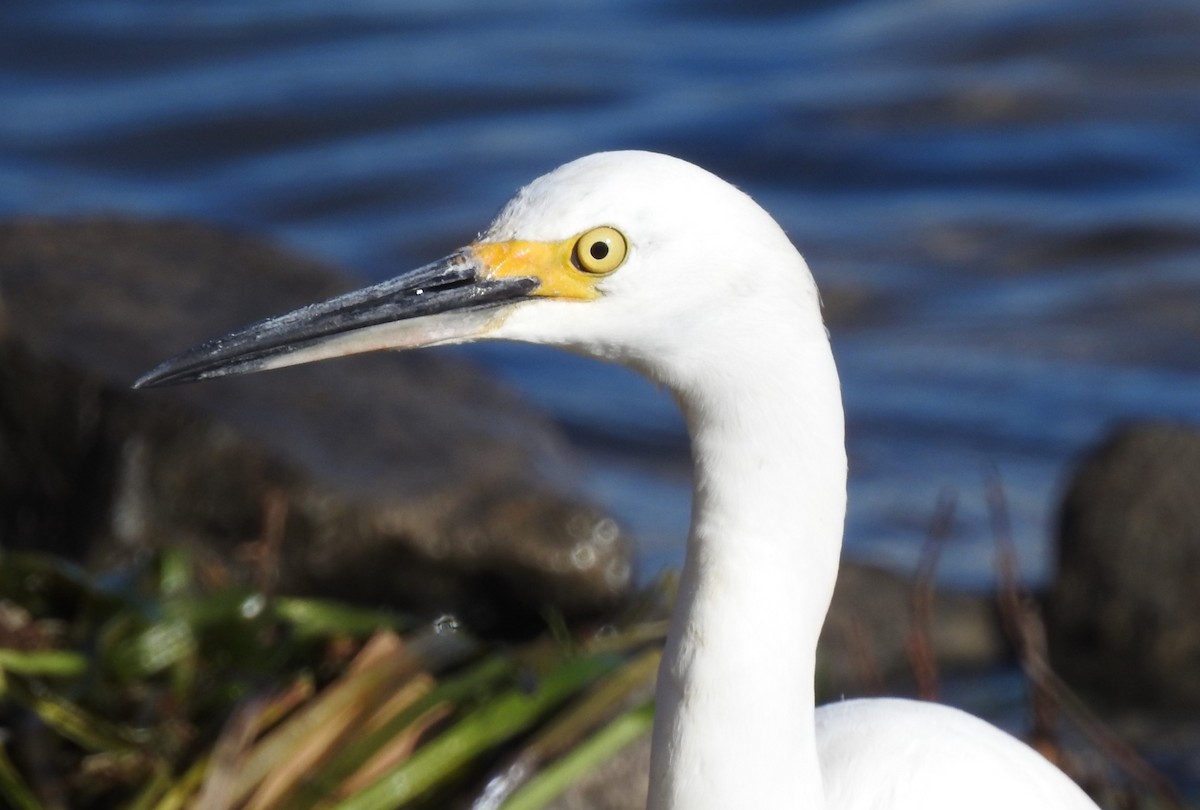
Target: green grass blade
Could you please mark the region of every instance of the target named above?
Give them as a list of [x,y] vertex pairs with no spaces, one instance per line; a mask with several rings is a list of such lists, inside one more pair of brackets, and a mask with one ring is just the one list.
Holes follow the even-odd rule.
[[182,810],[190,804],[192,799],[201,787],[210,764],[210,758],[206,755],[196,760],[182,776],[164,790],[157,802],[150,805],[154,810]]
[[77,675],[86,670],[87,662],[83,655],[68,651],[48,650],[25,651],[10,649],[0,649],[0,670],[25,676],[66,677]]
[[36,681],[26,684],[19,682],[17,678],[8,678],[5,694],[36,714],[49,727],[86,750],[96,752],[142,747],[151,744],[151,735],[146,730],[113,724],[82,708],[71,701],[50,691]]
[[418,750],[411,759],[362,791],[338,805],[336,810],[392,810],[424,795],[454,775],[483,751],[525,730],[546,712],[613,666],[610,656],[590,656],[569,661],[544,677],[531,694],[515,688],[495,697]]
[[0,744],[0,799],[5,806],[11,807],[15,810],[43,810],[42,806],[30,788],[22,778],[9,757],[5,747]]
[[352,775],[391,740],[403,734],[416,722],[439,705],[459,705],[472,698],[493,691],[499,682],[511,680],[516,665],[508,657],[494,656],[472,666],[465,672],[440,684],[389,721],[373,731],[347,744],[333,758],[313,779],[310,787],[315,794],[331,795],[343,781]]
[[116,645],[107,659],[109,666],[123,678],[132,681],[156,674],[195,655],[198,648],[192,625],[182,619],[169,618],[153,624]]
[[653,688],[661,657],[661,649],[655,648],[643,652],[635,658],[623,664],[595,689],[577,701],[539,733],[522,754],[524,759],[535,767],[567,750],[590,731],[634,701],[643,702]]
[[276,597],[272,603],[276,616],[290,624],[300,638],[319,638],[337,634],[355,637],[369,635],[382,628],[389,628],[399,633],[410,627],[410,623],[389,612],[356,607],[324,599],[288,597]]
[[653,722],[654,704],[648,703],[618,717],[596,734],[564,756],[552,766],[542,771],[515,792],[502,806],[503,810],[539,810],[555,799],[580,778],[600,765],[651,728]]
[[646,703],[650,697],[661,656],[661,649],[651,648],[623,664],[596,686],[580,697],[548,723],[514,756],[509,758],[507,766],[488,781],[487,788],[475,803],[476,810],[488,810],[499,807],[545,764],[581,743],[592,732],[632,706]]

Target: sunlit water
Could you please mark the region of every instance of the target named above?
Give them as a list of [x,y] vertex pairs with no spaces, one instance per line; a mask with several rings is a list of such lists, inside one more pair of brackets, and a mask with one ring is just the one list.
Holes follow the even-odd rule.
[[[0,12],[0,214],[102,211],[197,217],[268,235],[373,280],[435,257],[473,237],[517,186],[575,156],[607,148],[650,148],[692,159],[745,188],[777,217],[805,253],[825,293],[848,409],[852,480],[847,544],[853,555],[910,567],[941,491],[953,492],[960,512],[943,575],[962,583],[984,584],[991,576],[991,537],[984,494],[989,475],[1001,480],[1027,575],[1044,576],[1055,505],[1073,458],[1116,422],[1143,416],[1200,418],[1200,11],[1194,0],[1130,3],[1123,0],[871,0],[801,4],[680,2],[296,2],[49,0],[6,4]],[[588,484],[643,540],[644,571],[679,562],[689,509],[687,441],[670,399],[630,374],[545,350],[487,345],[462,350],[554,412],[588,459]]]

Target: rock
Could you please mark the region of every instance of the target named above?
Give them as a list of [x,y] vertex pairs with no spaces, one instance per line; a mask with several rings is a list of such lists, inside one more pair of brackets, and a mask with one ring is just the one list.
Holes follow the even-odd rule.
[[1057,575],[1049,595],[1048,620],[1053,664],[1070,682],[1116,705],[1200,709],[1200,429],[1183,425],[1143,423],[1120,428],[1082,460],[1067,489],[1060,516]]
[[457,611],[479,629],[516,616],[534,620],[547,604],[573,617],[603,613],[621,602],[633,583],[631,545],[614,522],[580,496],[574,464],[556,428],[514,396],[443,351],[372,355],[161,390],[130,391],[132,380],[178,350],[262,317],[329,296],[349,286],[339,273],[253,240],[182,222],[145,222],[108,218],[83,220],[26,220],[0,224],[0,542],[4,547],[53,549],[100,565],[127,561],[162,543],[187,542],[226,575],[274,582],[282,592],[333,596],[430,612]]

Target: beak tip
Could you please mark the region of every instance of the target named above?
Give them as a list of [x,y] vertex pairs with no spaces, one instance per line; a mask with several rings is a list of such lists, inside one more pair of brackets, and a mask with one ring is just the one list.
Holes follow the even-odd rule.
[[132,383],[131,388],[135,390],[157,387],[167,383],[165,369],[160,366],[141,376]]
[[247,363],[214,368],[197,368],[188,364],[182,364],[177,361],[187,356],[185,355],[173,360],[169,360],[141,376],[132,383],[131,389],[136,390],[166,387],[261,369],[261,364]]

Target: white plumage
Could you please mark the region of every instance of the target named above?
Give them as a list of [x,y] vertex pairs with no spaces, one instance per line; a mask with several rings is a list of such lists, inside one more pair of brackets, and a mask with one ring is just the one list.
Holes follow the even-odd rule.
[[1027,745],[975,718],[948,707],[902,700],[857,700],[814,709],[815,645],[836,579],[845,512],[846,462],[840,390],[816,289],[806,265],[778,225],[749,197],[707,172],[675,158],[643,152],[600,153],[567,164],[523,188],[480,239],[457,254],[392,281],[253,326],[168,362],[138,383],[153,384],[255,370],[378,348],[400,348],[487,338],[550,344],[631,366],[671,389],[687,420],[697,475],[693,519],[679,596],[658,681],[649,806],[653,810],[756,808],[935,810],[942,808],[1096,808],[1081,790]]

